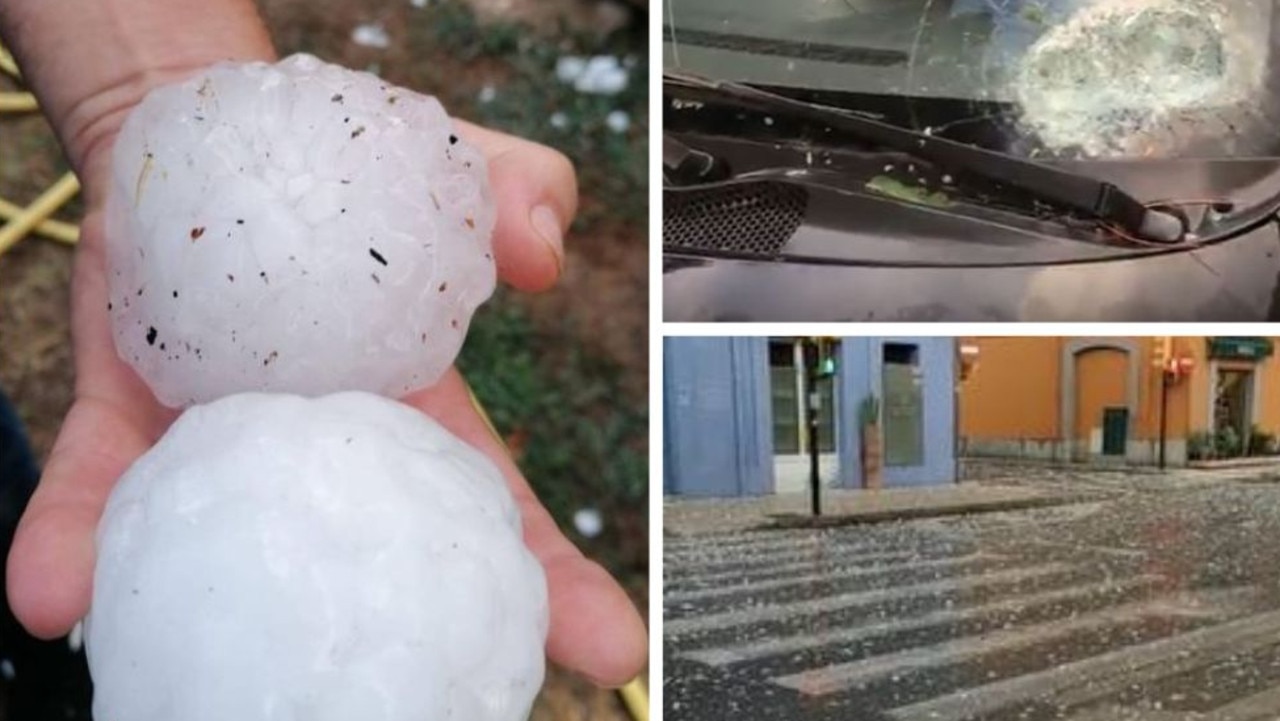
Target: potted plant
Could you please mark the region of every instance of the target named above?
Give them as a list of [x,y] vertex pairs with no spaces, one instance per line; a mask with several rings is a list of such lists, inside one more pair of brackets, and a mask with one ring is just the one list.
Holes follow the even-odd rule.
[[861,433],[861,463],[863,488],[877,490],[883,487],[882,467],[883,463],[883,453],[880,426],[880,402],[874,394],[869,394],[862,401],[859,407],[859,425]]
[[1187,441],[1188,452],[1188,459],[1194,461],[1207,461],[1216,459],[1215,435],[1208,431],[1197,431],[1189,434]]

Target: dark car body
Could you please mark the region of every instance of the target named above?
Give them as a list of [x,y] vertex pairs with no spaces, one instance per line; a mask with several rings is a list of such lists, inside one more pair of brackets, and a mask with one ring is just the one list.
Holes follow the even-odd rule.
[[[1113,159],[1045,157],[1040,162],[1112,182],[1143,202],[1181,200],[1192,240],[1174,244],[1141,243],[1039,209],[1034,199],[994,197],[979,187],[958,188],[945,169],[915,162],[909,155],[883,152],[828,129],[704,99],[692,101],[677,87],[664,92],[664,131],[676,142],[717,159],[724,173],[706,181],[664,183],[663,230],[664,318],[669,321],[1263,321],[1280,317],[1280,152],[1274,131],[1243,153],[1191,151],[1171,157]],[[808,101],[864,113],[904,127],[941,127],[952,139],[1024,154],[1008,131],[1009,104],[938,97],[897,97],[883,93],[802,89],[775,86],[768,89]],[[904,177],[924,190],[913,197],[883,190],[902,187]],[[950,128],[945,120],[967,112],[976,119]]]

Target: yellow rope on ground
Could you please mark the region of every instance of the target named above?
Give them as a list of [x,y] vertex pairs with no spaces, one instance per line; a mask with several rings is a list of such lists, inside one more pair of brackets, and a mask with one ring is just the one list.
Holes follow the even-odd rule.
[[619,693],[632,718],[636,721],[649,721],[649,700],[647,690],[643,681],[638,677],[621,688]]
[[[79,239],[79,226],[75,224],[47,218],[32,229],[36,233],[56,241],[67,244],[76,244]],[[0,220],[13,220],[25,211],[23,207],[0,198]]]
[[21,79],[21,73],[14,59],[7,49],[0,45],[0,69],[17,79]]
[[23,237],[45,220],[77,193],[80,188],[78,180],[73,173],[68,172],[52,186],[27,207],[0,229],[0,256],[8,250]]
[[30,112],[36,110],[38,106],[36,98],[31,93],[25,92],[0,92],[0,112]]
[[[73,245],[79,240],[79,227],[73,224],[51,219],[54,212],[74,196],[79,190],[79,184],[73,173],[67,173],[28,207],[24,208],[0,197],[0,220],[9,221],[0,228],[0,256],[25,236],[33,231],[60,242]],[[33,94],[26,92],[0,92],[0,112],[16,113],[36,111],[39,104]],[[0,45],[0,70],[20,80],[21,74],[13,58],[4,47]]]

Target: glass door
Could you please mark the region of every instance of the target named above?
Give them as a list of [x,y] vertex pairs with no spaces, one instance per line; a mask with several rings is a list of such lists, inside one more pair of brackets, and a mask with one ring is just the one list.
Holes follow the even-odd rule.
[[884,460],[885,466],[919,466],[924,464],[924,398],[921,380],[920,357],[919,347],[915,344],[887,343],[883,347],[882,380],[883,399],[882,410]]

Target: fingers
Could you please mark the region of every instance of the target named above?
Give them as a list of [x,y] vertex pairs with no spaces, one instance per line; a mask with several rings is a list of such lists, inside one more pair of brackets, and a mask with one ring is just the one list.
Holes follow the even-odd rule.
[[585,558],[560,531],[551,517],[543,508],[505,450],[473,406],[465,382],[455,369],[433,387],[411,395],[404,400],[427,413],[456,435],[487,454],[502,471],[520,507],[526,544],[543,565],[547,577],[551,617],[547,651],[553,662],[584,675],[600,685],[619,686],[634,678],[643,667],[647,653],[647,633],[642,619],[622,588],[597,564]]
[[86,613],[91,596],[95,529],[111,489],[130,464],[157,440],[177,413],[156,404],[148,388],[116,354],[106,307],[107,295],[99,212],[86,217],[73,273],[72,324],[77,380],[77,400],[64,422],[43,475],[16,532],[7,567],[7,587],[11,607],[21,623],[36,637],[54,637],[65,633]]
[[548,656],[560,665],[583,675],[598,685],[613,688],[620,687],[638,676],[644,666],[647,655],[647,630],[640,616],[623,590],[603,567],[582,557],[575,549],[574,553],[561,558],[542,559],[550,585],[551,622],[547,647]]
[[564,235],[577,209],[577,181],[572,165],[564,155],[546,146],[487,129],[458,120],[459,133],[480,149],[489,161],[491,188],[499,211],[494,236],[495,256],[500,277],[515,288],[525,291],[541,291],[553,286],[564,267]]
[[63,635],[87,613],[90,604],[95,553],[94,532],[111,489],[130,464],[155,441],[154,435],[134,428],[107,402],[92,399],[77,401],[63,425],[43,475],[16,531],[7,566],[7,587],[10,605],[17,619],[34,635],[43,639]]

